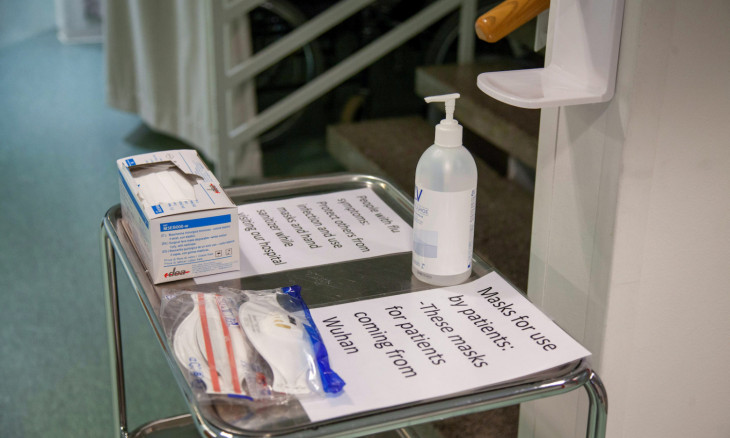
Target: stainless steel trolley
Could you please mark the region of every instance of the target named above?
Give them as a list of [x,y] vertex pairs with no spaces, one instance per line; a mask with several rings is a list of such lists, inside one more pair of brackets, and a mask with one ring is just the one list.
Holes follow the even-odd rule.
[[[109,335],[113,372],[113,393],[116,423],[120,437],[143,436],[149,432],[194,424],[202,436],[221,437],[245,436],[318,437],[354,437],[408,427],[451,417],[513,405],[532,400],[553,396],[583,388],[588,393],[589,403],[586,437],[601,438],[605,436],[607,413],[606,392],[599,377],[585,361],[578,361],[552,370],[503,385],[491,386],[449,396],[313,423],[304,414],[296,421],[277,422],[276,412],[270,412],[271,419],[264,428],[249,428],[239,422],[231,422],[225,412],[213,406],[198,404],[177,363],[159,319],[161,288],[153,285],[121,223],[121,210],[117,204],[108,211],[101,224],[101,243]],[[174,376],[189,406],[190,414],[162,419],[139,427],[131,434],[128,429],[117,281],[117,261],[121,264],[146,313]],[[318,290],[309,307],[315,307],[425,289],[430,287],[411,278],[410,254],[395,254],[366,260],[335,264],[246,278],[246,289],[262,289],[297,283],[307,290]],[[412,218],[412,201],[385,179],[357,174],[336,175],[296,179],[230,188],[225,190],[237,204],[368,187],[375,191],[392,209],[410,223]],[[475,256],[473,278],[485,275],[494,269]],[[192,285],[192,280],[164,284],[164,290],[183,289]],[[221,282],[208,285],[196,285],[197,290],[217,290]],[[224,284],[235,287],[241,284],[241,279]],[[286,407],[296,410],[297,406]]]

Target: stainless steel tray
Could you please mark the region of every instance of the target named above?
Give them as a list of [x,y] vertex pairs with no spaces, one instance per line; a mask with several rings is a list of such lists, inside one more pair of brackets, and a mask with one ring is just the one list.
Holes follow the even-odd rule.
[[[372,411],[312,424],[296,401],[280,406],[245,405],[223,401],[210,404],[198,403],[175,359],[158,317],[161,294],[176,290],[218,291],[219,285],[247,289],[263,289],[298,284],[305,291],[308,305],[317,307],[433,288],[411,276],[411,253],[402,253],[361,260],[300,269],[197,286],[191,279],[154,286],[123,228],[119,206],[109,210],[102,226],[102,248],[106,261],[107,294],[110,312],[110,332],[115,335],[111,346],[117,353],[117,391],[121,428],[126,429],[121,345],[116,287],[116,270],[112,266],[116,256],[121,263],[148,316],[175,378],[188,402],[193,419],[200,431],[211,436],[218,436],[222,433],[237,436],[358,436],[466,413],[500,407],[571,390],[581,386],[592,386],[593,373],[584,362],[577,362],[516,382],[376,411]],[[342,174],[329,176],[295,179],[225,189],[236,204],[288,198],[368,187],[408,223],[412,223],[412,203],[410,198],[388,181],[378,177],[356,174]],[[475,256],[472,280],[484,275],[494,269]]]

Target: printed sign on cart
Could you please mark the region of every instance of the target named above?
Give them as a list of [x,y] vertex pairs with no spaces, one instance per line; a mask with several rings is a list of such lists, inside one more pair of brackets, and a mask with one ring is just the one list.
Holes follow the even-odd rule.
[[241,267],[240,272],[200,277],[194,279],[199,284],[295,269],[411,251],[412,245],[412,228],[369,188],[242,205],[238,207],[238,218]]
[[345,415],[438,397],[513,380],[544,371],[587,357],[590,353],[541,312],[498,274],[493,272],[473,282],[447,288],[434,289],[320,308],[310,310],[327,348],[331,366],[346,382],[343,393],[335,397],[320,399],[302,399],[302,405],[313,422]]

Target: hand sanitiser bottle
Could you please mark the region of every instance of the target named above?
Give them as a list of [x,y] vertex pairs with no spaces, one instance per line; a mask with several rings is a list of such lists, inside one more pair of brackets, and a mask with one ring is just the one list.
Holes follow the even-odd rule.
[[477,178],[477,171],[474,159],[462,144],[462,127],[453,117],[456,99],[461,96],[457,93],[424,98],[427,102],[445,102],[446,117],[435,127],[435,143],[424,152],[417,165],[415,183],[412,273],[421,281],[438,286],[446,286],[458,284],[469,278],[472,270],[472,258]]

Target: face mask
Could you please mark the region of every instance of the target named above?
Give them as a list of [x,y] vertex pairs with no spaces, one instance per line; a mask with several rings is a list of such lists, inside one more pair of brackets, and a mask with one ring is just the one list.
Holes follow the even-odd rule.
[[192,386],[202,386],[208,394],[224,394],[249,398],[245,392],[244,379],[250,354],[241,332],[234,312],[220,295],[197,293],[191,295],[195,303],[195,307],[182,322],[175,332],[173,345],[176,356],[193,377]]
[[248,340],[269,365],[273,374],[272,389],[277,392],[300,395],[312,392],[311,385],[318,386],[317,370],[308,335],[301,321],[282,309],[276,301],[274,294],[270,294],[270,298],[261,298],[261,302],[246,301],[239,307],[239,320]]
[[151,205],[189,201],[196,199],[194,187],[197,182],[194,176],[184,176],[177,166],[169,162],[160,162],[142,166],[131,171],[138,188],[138,196]]
[[291,395],[310,397],[332,396],[342,392],[345,382],[331,369],[325,346],[297,286],[256,291],[222,288],[219,294],[182,291],[163,296],[160,313],[175,354],[196,397],[217,397],[221,395],[271,403],[285,403]]

